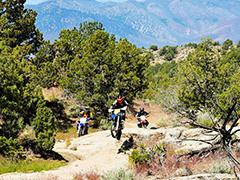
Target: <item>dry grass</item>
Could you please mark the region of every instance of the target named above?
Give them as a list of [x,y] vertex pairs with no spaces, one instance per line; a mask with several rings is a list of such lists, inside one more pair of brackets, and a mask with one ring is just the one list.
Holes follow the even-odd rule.
[[135,170],[136,174],[141,175],[155,175],[162,178],[170,178],[176,175],[176,171],[181,168],[185,168],[190,170],[193,174],[204,173],[231,173],[231,169],[226,157],[226,155],[224,152],[220,151],[214,153],[210,153],[204,156],[198,157],[200,156],[187,157],[189,156],[184,156],[180,158],[174,153],[174,149],[171,148],[173,147],[167,147],[166,156],[164,161],[157,157],[150,162],[144,164],[140,164],[135,167]]
[[[57,140],[61,140],[70,141],[74,138],[77,138],[77,131],[74,123],[72,126],[72,127],[67,130],[65,131],[67,132],[57,132],[55,139]],[[93,128],[90,127],[88,130],[88,132],[89,134],[94,133],[100,130]]]
[[160,127],[175,127],[179,124],[178,120],[176,116],[172,114],[173,115],[163,116],[157,121],[157,125]]
[[65,132],[58,132],[56,135],[55,139],[58,140],[65,140],[69,139],[69,140],[77,137],[77,134],[76,127],[74,126],[70,128]]
[[52,101],[56,99],[62,99],[63,95],[63,90],[61,88],[57,87],[53,87],[49,88],[46,88],[42,89],[42,92],[45,100]]
[[[151,103],[147,103],[141,100],[134,100],[133,109],[131,110],[134,111],[138,112],[141,107],[144,107],[146,112],[149,112],[149,117],[148,115],[147,119],[151,125],[155,125],[161,127],[172,127],[177,125],[178,124],[179,124],[177,117],[175,114],[171,113],[165,111],[164,108],[157,104]],[[133,114],[128,114],[128,119],[127,121],[131,123],[136,123],[137,121],[135,117],[135,113],[133,112]]]

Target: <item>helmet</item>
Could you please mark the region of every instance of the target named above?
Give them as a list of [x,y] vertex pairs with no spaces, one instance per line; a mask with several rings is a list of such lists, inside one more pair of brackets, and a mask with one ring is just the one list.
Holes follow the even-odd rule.
[[81,112],[80,110],[80,115],[83,115],[84,113],[83,109]]
[[144,107],[142,107],[141,106],[140,111],[144,111]]
[[118,103],[121,104],[123,103],[124,97],[119,97],[117,100]]

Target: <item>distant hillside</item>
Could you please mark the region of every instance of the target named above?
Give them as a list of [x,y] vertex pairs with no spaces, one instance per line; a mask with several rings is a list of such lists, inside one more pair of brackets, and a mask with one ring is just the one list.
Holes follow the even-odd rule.
[[[173,61],[178,62],[185,59],[189,54],[195,50],[195,48],[191,47],[183,46],[181,46],[176,48],[176,53],[174,57],[169,61]],[[164,55],[160,55],[160,53],[161,49],[159,49],[155,51],[151,51],[152,53],[151,64],[155,64],[159,63],[161,64],[165,62],[167,62],[167,61]]]
[[129,0],[128,1],[119,3],[115,2],[99,2],[95,0],[74,0],[70,2],[67,0],[51,0],[41,4],[28,6],[26,7],[34,9],[38,12],[37,25],[44,34],[45,38],[53,40],[57,38],[61,29],[65,28],[78,27],[80,22],[88,20],[94,20],[102,22],[105,26],[106,30],[117,35],[117,37],[123,37],[127,38],[132,42],[140,46],[148,47],[152,44],[156,44],[160,46],[167,45],[175,45],[184,44],[188,42],[197,42],[203,37],[209,36],[218,41],[223,41],[228,38],[236,41],[240,39],[240,26],[239,22],[240,18],[240,1],[236,0],[200,0],[202,1],[194,0],[147,0],[143,1]]

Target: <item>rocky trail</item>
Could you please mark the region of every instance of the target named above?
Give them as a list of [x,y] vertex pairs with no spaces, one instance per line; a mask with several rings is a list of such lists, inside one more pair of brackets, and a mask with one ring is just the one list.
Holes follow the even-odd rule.
[[[60,154],[69,161],[69,165],[56,169],[57,170],[52,170],[34,173],[11,173],[0,175],[0,179],[9,180],[17,179],[16,180],[22,179],[25,180],[29,179],[33,180],[46,179],[63,179],[65,180],[74,178],[74,176],[80,173],[91,172],[95,172],[98,174],[104,174],[105,172],[112,171],[118,169],[128,169],[128,154],[118,153],[118,151],[124,141],[129,138],[129,132],[135,132],[135,134],[142,134],[141,130],[146,132],[144,133],[147,134],[153,130],[138,129],[136,125],[136,120],[133,115],[130,115],[125,125],[126,128],[123,130],[123,134],[121,140],[119,141],[111,137],[110,130],[103,131],[94,133],[77,138],[73,139],[68,147],[66,147],[66,141],[60,141],[55,144],[54,151]],[[148,111],[151,109],[152,111],[150,117],[149,117],[152,122],[150,126],[156,126],[154,119],[157,119],[159,112],[159,108],[156,106],[151,106],[147,104],[145,109]],[[140,101],[137,101],[135,106],[136,110],[144,104]]]
[[73,179],[75,175],[82,173],[92,172],[96,172],[98,174],[103,174],[110,171],[121,169],[128,169],[128,155],[123,153],[117,153],[122,144],[124,140],[125,140],[132,136],[136,142],[140,142],[145,144],[163,142],[169,144],[174,144],[178,146],[179,150],[185,151],[189,151],[198,150],[207,147],[208,145],[201,142],[187,141],[182,141],[186,136],[191,137],[196,137],[207,138],[209,135],[203,135],[201,129],[188,129],[184,127],[167,128],[151,129],[141,129],[136,127],[134,128],[124,128],[123,133],[122,139],[118,141],[112,138],[109,130],[105,131],[98,132],[80,137],[73,140],[70,146],[66,147],[66,142],[57,142],[53,150],[61,154],[65,157],[69,157],[71,161],[68,165],[55,170],[46,171],[37,173],[10,173],[1,175],[0,178],[2,180],[27,180],[52,179],[67,180]]
[[67,159],[71,161],[68,165],[55,170],[46,171],[37,173],[10,173],[1,175],[0,179],[9,180],[17,180],[21,179],[25,180],[29,179],[33,180],[46,179],[65,179],[63,180],[72,179],[76,175],[80,173],[92,172],[96,172],[98,174],[103,174],[106,172],[115,170],[120,169],[128,169],[128,155],[123,153],[117,153],[122,144],[124,140],[128,139],[129,133],[140,134],[144,134],[146,135],[153,130],[147,129],[127,128],[122,132],[124,133],[122,138],[119,142],[116,139],[112,138],[109,130],[98,132],[80,137],[72,140],[71,145],[67,147],[65,141],[56,143],[54,149],[57,152]]
[[[49,179],[66,180],[74,179],[74,176],[84,173],[90,172],[94,172],[101,175],[107,172],[122,169],[129,169],[128,153],[118,153],[119,149],[124,141],[128,139],[132,136],[136,144],[145,144],[149,146],[160,143],[170,144],[177,148],[179,152],[183,152],[196,151],[207,147],[211,145],[198,141],[185,141],[186,138],[195,139],[208,139],[215,134],[210,132],[204,133],[202,129],[190,129],[182,126],[176,127],[156,128],[159,116],[169,116],[160,111],[158,107],[150,106],[150,105],[145,108],[148,111],[152,110],[149,118],[150,124],[147,129],[141,129],[136,126],[136,118],[129,116],[124,128],[121,140],[119,141],[111,137],[110,130],[102,131],[83,136],[72,140],[69,146],[66,147],[66,141],[60,141],[55,144],[54,151],[60,154],[69,161],[68,165],[57,169],[35,173],[11,173],[0,175],[0,180],[38,180],[42,179],[47,180]],[[198,179],[204,176],[194,176],[191,178],[190,179]],[[206,179],[213,177],[206,174]],[[156,179],[156,177],[149,177],[149,179]]]

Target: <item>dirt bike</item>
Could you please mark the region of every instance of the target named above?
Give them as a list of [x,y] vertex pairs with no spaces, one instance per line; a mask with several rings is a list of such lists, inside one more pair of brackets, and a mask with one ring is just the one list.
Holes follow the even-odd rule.
[[138,122],[137,126],[140,128],[145,127],[143,128],[147,128],[147,127],[149,123],[146,118],[148,117],[145,115],[140,115],[142,116],[138,117],[137,116]]
[[77,133],[78,137],[88,134],[88,127],[89,125],[88,124],[89,118],[82,117],[81,119],[80,117],[80,123],[78,125],[78,129]]
[[127,108],[127,106],[119,109],[109,109],[109,112],[112,113],[111,116],[111,120],[113,121],[111,127],[111,133],[112,137],[118,139],[116,140],[120,140],[122,134],[123,124],[125,113],[125,112]]

